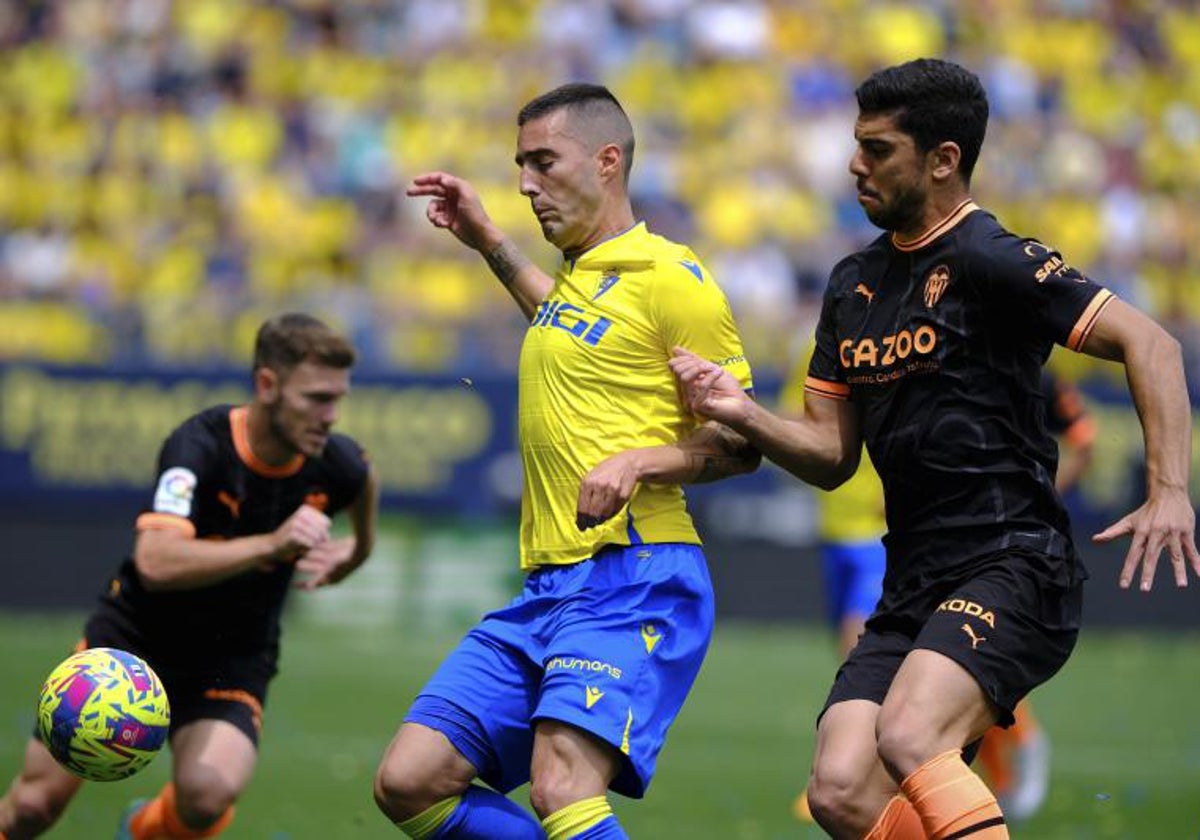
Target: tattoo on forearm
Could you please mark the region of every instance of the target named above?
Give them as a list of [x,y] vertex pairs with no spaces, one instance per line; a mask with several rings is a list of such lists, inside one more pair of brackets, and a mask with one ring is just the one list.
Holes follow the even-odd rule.
[[692,455],[693,474],[692,483],[707,483],[747,472],[747,465],[744,460],[732,457],[719,457],[711,455]]
[[700,427],[690,440],[700,451],[692,453],[693,483],[704,483],[753,471],[761,460],[761,454],[743,437],[729,428],[713,423]]
[[509,286],[514,282],[522,268],[531,263],[514,243],[506,239],[484,255],[487,264],[504,286]]

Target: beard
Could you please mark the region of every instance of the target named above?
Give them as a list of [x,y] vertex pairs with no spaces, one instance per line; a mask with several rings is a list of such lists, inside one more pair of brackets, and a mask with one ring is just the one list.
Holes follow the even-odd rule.
[[886,231],[893,232],[901,231],[908,232],[919,225],[923,208],[927,197],[925,191],[916,186],[898,189],[891,202],[879,205],[875,210],[863,208],[869,222]]
[[319,456],[322,452],[306,452],[302,445],[289,430],[283,419],[283,407],[282,400],[267,406],[268,427],[273,437],[280,443],[287,447],[294,454],[301,454],[312,457]]

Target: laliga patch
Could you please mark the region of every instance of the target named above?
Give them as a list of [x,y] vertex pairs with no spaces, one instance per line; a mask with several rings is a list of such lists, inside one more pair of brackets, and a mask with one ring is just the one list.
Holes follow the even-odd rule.
[[154,511],[173,514],[183,517],[190,515],[193,496],[197,483],[197,478],[191,470],[181,467],[172,467],[164,472],[159,479],[154,499]]

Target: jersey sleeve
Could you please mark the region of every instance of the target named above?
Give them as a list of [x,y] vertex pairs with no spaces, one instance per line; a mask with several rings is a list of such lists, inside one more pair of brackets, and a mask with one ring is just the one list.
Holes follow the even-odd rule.
[[164,441],[159,454],[156,485],[149,505],[139,516],[136,523],[137,530],[178,530],[193,538],[197,532],[195,501],[204,482],[210,480],[210,470],[212,446],[199,431],[199,425],[193,421],[178,428]]
[[359,497],[367,481],[369,470],[369,460],[363,449],[350,437],[340,434],[335,434],[330,438],[322,458],[328,463],[331,483],[334,493],[330,513],[335,512],[351,504]]
[[1115,298],[1111,292],[1088,278],[1066,262],[1058,251],[1036,240],[1005,233],[995,235],[974,258],[983,265],[990,282],[988,287],[997,311],[1013,313],[1013,323],[1022,325],[1037,336],[1076,351],[1081,349],[1104,308]]
[[677,261],[659,265],[651,295],[651,310],[661,331],[668,355],[676,345],[717,363],[730,372],[748,392],[753,389],[752,371],[745,354],[741,338],[725,295],[698,260],[685,258]]

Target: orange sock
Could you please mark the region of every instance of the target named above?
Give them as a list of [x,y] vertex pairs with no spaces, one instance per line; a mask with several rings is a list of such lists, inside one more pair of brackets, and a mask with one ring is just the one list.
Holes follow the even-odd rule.
[[1011,749],[1011,741],[1005,729],[993,725],[984,735],[977,757],[992,790],[998,794],[1004,793],[1012,784]]
[[1039,726],[1026,699],[1018,704],[1014,712],[1014,722],[1006,731],[1015,743],[1022,744],[1028,741],[1038,731]]
[[903,796],[895,796],[889,802],[876,823],[862,840],[925,840],[926,834],[919,815],[910,803]]
[[993,726],[985,733],[978,755],[978,759],[992,790],[999,795],[1005,793],[1013,784],[1013,768],[1014,752],[1038,732],[1039,726],[1030,708],[1027,700],[1019,703],[1014,711],[1014,723],[1007,728]]
[[215,824],[204,830],[191,829],[183,823],[178,814],[174,783],[167,783],[157,797],[148,803],[135,814],[130,825],[132,837],[136,840],[195,840],[217,836],[232,822],[234,809],[230,807]]
[[962,760],[960,750],[950,750],[929,760],[905,779],[900,788],[917,812],[928,835],[933,840],[943,840],[950,837],[977,840],[999,840],[1009,837],[1003,816],[995,797]]

